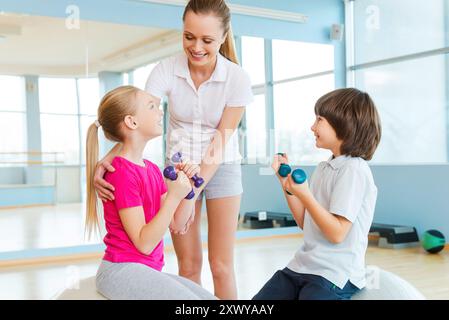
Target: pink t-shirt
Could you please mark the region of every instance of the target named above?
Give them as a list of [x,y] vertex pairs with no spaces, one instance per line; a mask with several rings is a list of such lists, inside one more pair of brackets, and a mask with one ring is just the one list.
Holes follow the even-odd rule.
[[163,243],[162,239],[150,254],[146,255],[138,251],[127,234],[122,224],[119,214],[119,210],[132,207],[142,206],[145,214],[145,223],[150,222],[158,212],[161,205],[161,195],[167,192],[167,188],[159,168],[148,160],[144,160],[145,168],[129,161],[122,157],[115,157],[112,162],[112,166],[116,169],[113,173],[109,172],[105,175],[105,180],[112,184],[115,188],[114,194],[115,200],[104,203],[104,216],[107,233],[104,239],[106,247],[105,254],[103,259],[112,262],[132,262],[145,264],[159,271],[161,270],[164,264]]

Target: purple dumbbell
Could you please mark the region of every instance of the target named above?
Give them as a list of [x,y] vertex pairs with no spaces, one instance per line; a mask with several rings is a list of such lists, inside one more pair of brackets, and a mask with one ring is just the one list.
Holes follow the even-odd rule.
[[[173,181],[175,181],[176,180],[178,176],[174,167],[172,166],[168,166],[164,169],[163,173],[164,177]],[[192,199],[195,195],[195,194],[192,188],[189,194],[184,198],[186,199]]]
[[[196,174],[191,178],[194,182],[195,187],[198,188],[204,183],[204,179],[202,177],[198,177]],[[181,152],[177,152],[172,156],[171,160],[175,163],[183,162],[182,161],[182,156]]]

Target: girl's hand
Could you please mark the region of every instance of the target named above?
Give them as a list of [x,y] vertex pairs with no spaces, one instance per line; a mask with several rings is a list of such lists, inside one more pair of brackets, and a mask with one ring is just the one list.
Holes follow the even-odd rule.
[[113,201],[114,199],[113,191],[115,191],[113,185],[104,180],[104,175],[106,171],[113,172],[115,171],[115,168],[111,165],[109,161],[104,160],[99,162],[98,161],[96,168],[94,178],[94,186],[98,196],[101,200],[105,202],[105,201],[109,200]]
[[304,181],[304,183],[300,184],[295,183],[292,178],[290,173],[286,178],[286,180],[284,186],[285,190],[287,190],[291,193],[296,196],[301,200],[303,200],[301,199],[311,193],[308,185],[308,180]]
[[192,187],[189,180],[183,171],[178,171],[177,173],[178,177],[175,181],[169,180],[171,179],[166,179],[166,183],[168,190],[168,194],[172,195],[177,199],[180,201],[187,196],[187,195],[192,189]]
[[195,174],[199,174],[200,172],[200,166],[191,162],[192,161],[188,160],[177,164],[176,167],[178,170],[182,170],[187,176],[188,178],[192,178]]

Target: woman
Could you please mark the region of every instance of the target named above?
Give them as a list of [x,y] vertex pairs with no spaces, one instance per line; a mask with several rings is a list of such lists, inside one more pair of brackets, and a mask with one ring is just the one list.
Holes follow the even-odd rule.
[[[233,262],[234,242],[242,193],[241,172],[237,128],[244,112],[244,107],[253,100],[249,77],[237,63],[230,23],[230,11],[223,0],[190,0],[186,7],[183,16],[183,54],[163,60],[153,70],[147,82],[146,91],[159,101],[164,96],[168,96],[169,104],[169,120],[167,136],[167,161],[176,152],[181,151],[185,159],[200,164],[201,175],[206,182],[199,188],[195,188],[195,206],[192,218],[184,230],[172,229],[172,238],[178,261],[180,275],[201,284],[202,250],[200,231],[200,220],[203,192],[205,196],[208,222],[208,256],[213,278],[215,295],[222,299],[237,299],[237,293]],[[106,157],[99,163],[95,178],[97,192],[102,199],[113,199],[112,187],[102,178],[106,170],[113,170],[109,160],[121,147],[117,144]],[[184,200],[178,209],[190,212],[189,200]]]

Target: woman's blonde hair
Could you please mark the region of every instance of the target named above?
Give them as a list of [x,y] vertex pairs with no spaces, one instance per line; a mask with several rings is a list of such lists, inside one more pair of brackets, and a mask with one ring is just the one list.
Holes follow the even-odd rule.
[[99,154],[98,129],[98,124],[102,127],[105,137],[110,140],[118,142],[123,142],[124,136],[123,137],[122,125],[124,118],[128,115],[135,115],[136,111],[136,105],[135,100],[137,93],[141,89],[131,86],[122,86],[108,92],[101,100],[97,113],[97,121],[91,124],[88,129],[86,143],[86,171],[87,189],[86,212],[86,220],[85,224],[88,235],[90,236],[94,230],[99,231],[98,210],[97,203],[98,205],[94,184],[94,176]]
[[221,19],[224,32],[226,34],[226,38],[224,42],[221,46],[219,50],[220,53],[229,60],[237,64],[239,63],[237,57],[231,24],[231,16],[229,8],[226,4],[224,0],[190,0],[186,6],[183,15],[183,20],[184,22],[187,12],[191,11],[197,14],[209,14],[211,13]]

